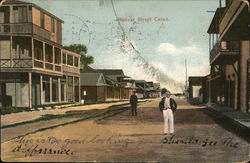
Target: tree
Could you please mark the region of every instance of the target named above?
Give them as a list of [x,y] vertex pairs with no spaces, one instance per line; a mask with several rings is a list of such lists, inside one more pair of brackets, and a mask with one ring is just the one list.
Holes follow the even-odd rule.
[[89,65],[94,63],[94,57],[92,56],[87,55],[87,52],[88,50],[86,46],[82,44],[72,44],[68,46],[64,46],[63,48],[70,51],[74,52],[81,55],[80,61],[81,63],[81,69],[85,67],[83,66]]

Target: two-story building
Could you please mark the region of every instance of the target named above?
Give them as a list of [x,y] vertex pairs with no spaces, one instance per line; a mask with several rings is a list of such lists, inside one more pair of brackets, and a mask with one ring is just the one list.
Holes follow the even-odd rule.
[[215,103],[219,103],[223,105],[228,106],[240,110],[244,112],[249,112],[250,98],[250,86],[249,82],[250,76],[249,60],[250,52],[250,13],[249,4],[241,0],[226,0],[224,7],[220,6],[216,11],[208,30],[209,36],[210,62],[211,68],[210,74],[211,75],[207,76],[208,82],[208,86],[209,102]]
[[0,7],[0,106],[27,107],[32,107],[47,104],[73,102],[79,101],[80,59],[80,55],[62,49],[62,20],[47,11],[32,3],[28,3],[16,0],[6,0]]

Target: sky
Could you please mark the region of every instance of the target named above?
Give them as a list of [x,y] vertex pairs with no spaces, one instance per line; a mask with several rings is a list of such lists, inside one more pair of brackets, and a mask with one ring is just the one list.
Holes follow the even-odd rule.
[[179,92],[183,91],[186,78],[185,71],[185,60],[186,58],[188,76],[204,76],[209,74],[209,61],[208,38],[207,30],[212,19],[214,13],[209,11],[215,11],[219,4],[219,0],[121,0],[31,0],[26,0],[34,3],[47,10],[63,20],[64,20],[63,29],[63,45],[68,45],[76,43],[80,43],[86,45],[88,49],[88,55],[92,55],[95,59],[95,63],[91,65],[94,68],[104,68],[123,69],[125,74],[135,79],[142,80],[152,81],[161,83],[161,87],[165,87],[173,92]]

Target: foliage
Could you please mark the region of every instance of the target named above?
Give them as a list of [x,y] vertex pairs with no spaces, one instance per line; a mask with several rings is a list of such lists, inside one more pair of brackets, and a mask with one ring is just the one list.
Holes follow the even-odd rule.
[[94,62],[94,57],[92,56],[87,55],[87,52],[88,50],[86,46],[82,44],[72,44],[68,46],[64,46],[64,49],[74,52],[81,55],[81,60],[80,58],[81,64],[81,68],[82,68],[87,65],[93,64]]

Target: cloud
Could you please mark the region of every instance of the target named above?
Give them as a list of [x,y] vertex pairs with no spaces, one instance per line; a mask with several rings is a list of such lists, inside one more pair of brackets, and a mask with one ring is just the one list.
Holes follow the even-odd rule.
[[177,47],[176,46],[172,44],[167,42],[168,43],[162,43],[158,46],[156,50],[159,54],[164,55],[168,55],[177,56],[193,54],[199,54],[201,53],[201,49],[198,46],[194,45],[189,46]]

